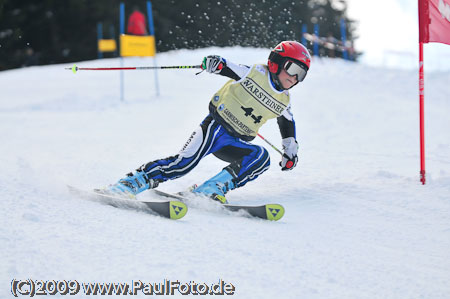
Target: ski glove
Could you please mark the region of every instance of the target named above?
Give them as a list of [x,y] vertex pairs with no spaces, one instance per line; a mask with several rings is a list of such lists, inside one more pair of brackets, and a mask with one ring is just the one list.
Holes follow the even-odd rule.
[[218,74],[226,65],[226,60],[223,58],[217,55],[209,55],[203,59],[201,66],[202,69],[205,70],[210,73],[214,73]]
[[298,157],[297,155],[298,149],[299,147],[297,142],[294,137],[290,137],[282,139],[283,152],[284,151],[280,165],[282,167],[282,171],[292,170],[296,165],[298,161]]

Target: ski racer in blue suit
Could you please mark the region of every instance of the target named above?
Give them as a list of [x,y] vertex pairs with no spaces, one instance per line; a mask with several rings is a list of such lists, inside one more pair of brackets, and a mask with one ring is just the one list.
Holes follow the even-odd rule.
[[259,64],[251,66],[237,65],[217,55],[211,55],[204,58],[201,65],[203,70],[231,78],[228,82],[212,96],[209,106],[209,113],[189,138],[182,149],[176,155],[152,161],[141,166],[134,173],[130,173],[115,184],[109,186],[99,192],[125,195],[132,197],[145,190],[155,188],[161,183],[184,176],[197,166],[204,157],[211,154],[230,164],[216,175],[191,191],[202,194],[222,203],[227,203],[225,195],[228,191],[241,187],[257,178],[270,167],[270,159],[268,151],[263,147],[249,142],[256,137],[258,130],[268,119],[276,118],[280,129],[284,154],[280,163],[282,171],[291,170],[297,165],[298,144],[296,140],[295,123],[290,108],[290,98],[288,90],[305,79],[311,60],[308,50],[297,41],[283,41],[271,51],[267,65]]

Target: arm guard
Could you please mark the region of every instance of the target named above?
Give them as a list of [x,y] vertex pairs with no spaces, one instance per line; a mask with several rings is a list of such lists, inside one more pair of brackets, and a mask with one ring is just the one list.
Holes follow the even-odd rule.
[[288,120],[287,118],[282,115],[283,116],[281,116],[277,118],[277,122],[279,127],[282,138],[294,137],[294,139],[296,138],[295,123],[296,122],[292,119],[293,120]]
[[247,72],[248,72],[249,68],[248,66],[242,65],[237,65],[229,61],[226,61],[225,67],[218,74],[228,77],[237,81],[244,77]]

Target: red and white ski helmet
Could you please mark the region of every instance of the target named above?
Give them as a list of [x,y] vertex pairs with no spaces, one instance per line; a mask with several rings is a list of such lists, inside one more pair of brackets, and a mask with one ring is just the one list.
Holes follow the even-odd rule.
[[307,48],[300,43],[295,41],[283,41],[276,46],[271,52],[269,56],[268,63],[268,67],[270,72],[276,75],[280,73],[285,64],[288,59],[294,62],[299,65],[307,71],[309,70],[311,61],[311,57]]

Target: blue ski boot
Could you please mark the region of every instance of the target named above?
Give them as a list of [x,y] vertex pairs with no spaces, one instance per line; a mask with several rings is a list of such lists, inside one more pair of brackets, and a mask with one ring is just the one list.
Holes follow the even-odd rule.
[[236,188],[235,184],[233,181],[234,177],[225,169],[220,172],[220,173],[213,177],[194,189],[193,192],[203,194],[223,204],[228,203],[225,197],[225,195],[228,191]]
[[145,190],[150,189],[156,188],[159,184],[158,180],[149,179],[146,174],[139,170],[134,173],[136,174],[130,173],[124,178],[120,179],[116,184],[108,186],[107,188],[102,190],[98,190],[99,192],[107,194],[117,195],[130,198],[135,198],[135,196]]

